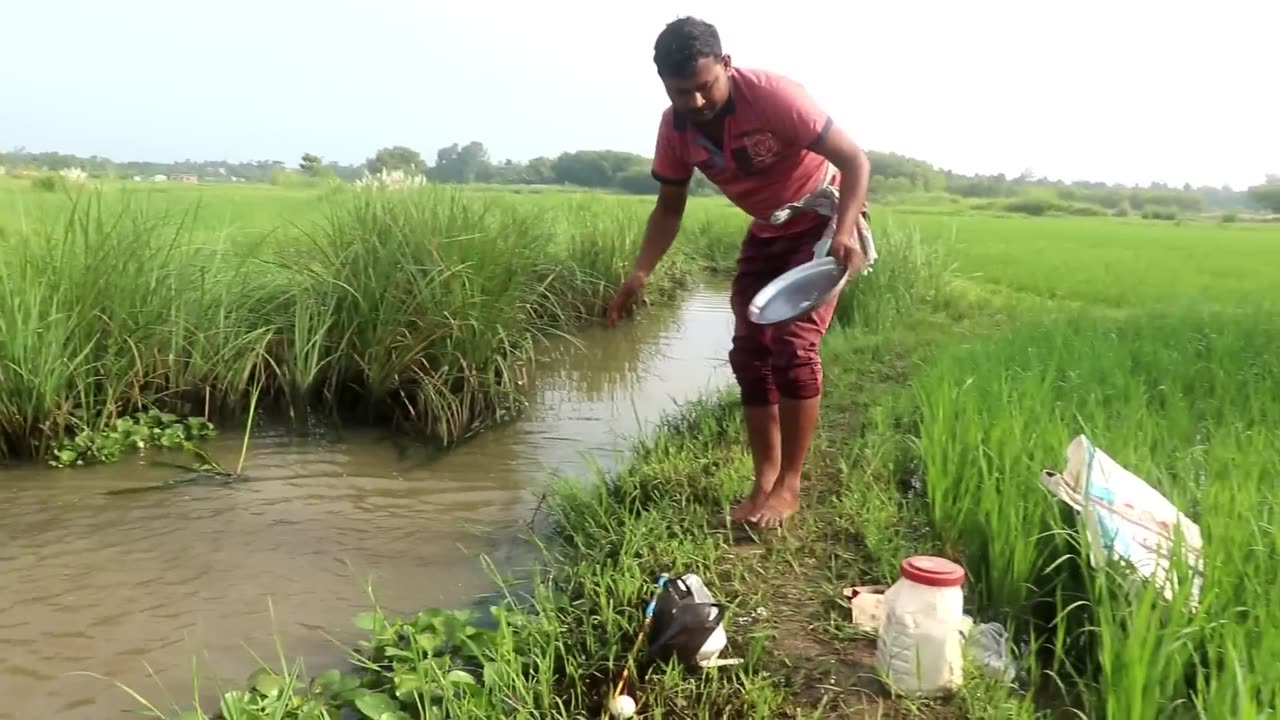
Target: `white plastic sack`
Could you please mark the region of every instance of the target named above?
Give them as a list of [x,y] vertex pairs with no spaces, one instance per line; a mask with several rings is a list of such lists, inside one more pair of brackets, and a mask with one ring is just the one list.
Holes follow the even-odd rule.
[[1201,530],[1163,495],[1101,451],[1083,434],[1073,439],[1066,449],[1066,466],[1061,473],[1048,470],[1042,471],[1041,482],[1047,490],[1084,516],[1089,542],[1091,563],[1095,568],[1109,555],[1126,561],[1143,577],[1159,584],[1167,600],[1171,600],[1175,588],[1169,575],[1169,562],[1177,534],[1181,535],[1181,550],[1186,563],[1196,571],[1191,590],[1191,603],[1197,605],[1203,575]]
[[1009,647],[1007,631],[1000,623],[988,622],[971,627],[967,633],[966,643],[971,659],[979,664],[987,676],[1008,683],[1013,683],[1017,676],[1017,669],[1014,655]]

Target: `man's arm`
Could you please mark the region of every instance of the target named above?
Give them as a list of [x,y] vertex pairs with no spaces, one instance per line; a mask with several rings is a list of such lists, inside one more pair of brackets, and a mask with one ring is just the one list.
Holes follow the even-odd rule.
[[663,113],[658,129],[651,171],[653,177],[659,184],[659,192],[655,206],[649,216],[641,248],[636,259],[632,276],[643,283],[670,247],[678,232],[687,202],[689,184],[694,170],[681,150],[681,146],[674,132],[671,118],[673,110],[669,108]]
[[864,151],[836,124],[832,118],[799,83],[781,77],[770,91],[772,122],[776,132],[788,143],[806,148],[823,156],[841,171],[840,201],[829,254],[839,262],[854,269],[853,264],[861,262],[861,247],[857,234],[860,216],[865,207],[870,175],[870,163]]
[[[815,141],[811,149],[826,158],[841,171],[841,178],[839,187],[840,195],[836,224],[832,239],[832,250],[842,245],[848,247],[850,242],[854,252],[861,253],[862,246],[857,237],[858,220],[865,207],[870,176],[870,162],[864,150],[846,133],[838,126],[833,125]],[[861,262],[860,257],[843,258],[836,256],[837,260],[847,263],[854,261]]]
[[642,244],[634,265],[633,273],[646,280],[650,274],[672,244],[678,232],[687,203],[688,191],[688,184],[660,183],[657,201],[649,216]]
[[665,182],[660,184],[658,198],[649,216],[641,245],[631,273],[622,283],[610,304],[606,314],[606,320],[610,326],[616,325],[646,284],[650,274],[672,244],[678,232],[687,200],[688,183]]

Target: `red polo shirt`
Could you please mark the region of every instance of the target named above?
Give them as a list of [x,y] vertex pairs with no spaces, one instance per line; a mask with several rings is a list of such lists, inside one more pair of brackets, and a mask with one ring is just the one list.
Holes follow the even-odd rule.
[[[796,213],[785,225],[773,226],[767,220],[776,209],[798,200],[824,182],[828,161],[811,149],[832,128],[832,118],[818,106],[799,83],[781,75],[762,70],[735,68],[731,77],[731,93],[725,106],[724,135],[715,144],[670,106],[664,111],[658,133],[652,175],[660,183],[683,184],[689,181],[696,167],[732,202],[754,218],[750,230],[757,236],[765,237],[800,231],[830,219],[816,213]],[[839,183],[838,172],[831,182]]]

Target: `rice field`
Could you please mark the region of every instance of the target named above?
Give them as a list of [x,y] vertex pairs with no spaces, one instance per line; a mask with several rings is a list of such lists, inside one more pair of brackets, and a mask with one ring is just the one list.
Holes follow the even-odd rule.
[[1280,273],[1268,272],[1280,258],[1280,225],[1206,222],[1170,222],[1133,219],[1056,216],[1033,218],[977,214],[949,216],[890,209],[883,213],[891,223],[908,224],[944,243],[957,275],[970,282],[1054,302],[1086,303],[1120,309],[1159,304],[1240,306],[1280,303]]
[[[1031,320],[995,337],[941,352],[917,382],[921,457],[931,520],[944,545],[962,555],[971,575],[974,606],[1041,637],[1040,673],[1052,671],[1085,694],[1089,717],[1261,717],[1280,700],[1280,617],[1272,598],[1280,578],[1280,541],[1273,470],[1280,461],[1280,434],[1276,428],[1280,373],[1272,355],[1280,340],[1280,317],[1263,311],[1151,311],[1114,318],[1075,315]],[[1204,581],[1198,608],[1189,604],[1189,568],[1175,564],[1183,586],[1169,603],[1154,588],[1127,590],[1119,567],[1094,570],[1082,561],[1074,523],[1063,519],[1059,502],[1037,488],[1040,468],[1060,469],[1066,443],[1079,432],[1157,489],[1199,524],[1204,540]]]
[[[376,613],[361,617],[378,664],[363,680],[337,674],[316,676],[328,709],[361,698],[369,717],[426,711],[429,700],[447,717],[556,716],[600,711],[599,698],[631,642],[652,569],[672,560],[710,576],[737,614],[765,605],[777,616],[758,628],[731,632],[743,669],[693,680],[671,673],[646,679],[641,717],[823,717],[825,706],[795,688],[831,684],[822,702],[866,702],[863,688],[797,675],[796,638],[809,638],[832,668],[848,661],[847,609],[831,611],[830,588],[856,581],[885,582],[905,552],[943,552],[965,563],[969,611],[979,620],[999,620],[1032,649],[1023,691],[981,683],[951,704],[914,706],[895,716],[1048,717],[1065,706],[1086,718],[1266,718],[1280,705],[1280,615],[1271,597],[1280,580],[1276,468],[1280,461],[1280,368],[1273,355],[1280,342],[1280,227],[1086,218],[919,215],[890,208],[874,215],[882,263],[847,293],[823,354],[831,386],[804,512],[787,540],[764,542],[760,556],[731,552],[716,518],[746,485],[749,469],[734,403],[709,402],[693,408],[639,448],[632,467],[587,489],[570,483],[555,501],[557,535],[531,591],[538,613],[500,612],[491,631],[430,611],[399,624]],[[105,197],[87,198],[36,227],[29,197],[0,204],[0,444],[8,455],[37,454],[50,437],[75,428],[75,409],[99,409],[98,422],[133,408],[177,404],[241,413],[254,390],[286,407],[308,404],[402,424],[446,442],[518,408],[519,367],[535,358],[537,337],[591,319],[632,258],[648,201],[555,193],[510,195],[429,188],[398,196],[280,194],[291,222],[269,224],[267,212],[236,225],[232,199],[208,196],[214,219],[184,223],[180,214]],[[1204,581],[1196,607],[1124,581],[1122,568],[1089,566],[1074,522],[1037,483],[1042,468],[1059,469],[1067,442],[1080,433],[1166,495],[1200,525],[1205,540]],[[744,223],[730,208],[711,200],[697,203],[663,273],[668,292],[698,272],[729,266]],[[261,704],[237,717],[312,717],[277,700],[294,677],[287,664],[232,701]],[[783,572],[797,582],[765,582]]]
[[[1087,718],[1256,718],[1273,716],[1280,701],[1280,624],[1272,597],[1280,579],[1280,540],[1273,469],[1279,464],[1280,370],[1273,355],[1279,346],[1280,228],[1062,218],[1021,220],[968,217],[925,221],[954,226],[953,258],[960,277],[1029,298],[998,330],[940,342],[912,381],[910,418],[924,480],[928,520],[943,547],[961,557],[970,573],[972,603],[980,612],[1013,625],[1039,650],[1032,674],[1042,683],[1063,685]],[[1199,604],[1189,602],[1190,568],[1175,562],[1182,588],[1168,601],[1150,584],[1133,586],[1122,567],[1092,568],[1083,558],[1076,524],[1037,482],[1041,469],[1061,469],[1066,444],[1081,432],[1124,467],[1143,478],[1198,523],[1205,543]]]

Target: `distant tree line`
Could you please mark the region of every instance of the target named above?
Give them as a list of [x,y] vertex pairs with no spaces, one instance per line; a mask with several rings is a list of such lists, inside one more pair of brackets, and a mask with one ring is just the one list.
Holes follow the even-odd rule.
[[[71,168],[81,168],[91,177],[127,179],[133,177],[149,178],[158,175],[194,175],[205,180],[231,181],[233,177],[246,182],[267,183],[280,174],[293,170],[285,162],[278,160],[259,160],[235,162],[218,160],[202,161],[190,159],[173,162],[131,161],[118,161],[95,155],[86,157],[56,152],[31,152],[22,147],[8,152],[0,152],[0,165],[10,174],[26,171],[59,171]],[[303,165],[310,157],[315,165],[304,169],[316,176],[328,174],[344,180],[352,180],[362,176],[362,166],[345,166],[335,162],[323,163],[319,157],[308,154],[303,156]]]
[[[525,161],[493,160],[483,142],[473,141],[439,148],[431,164],[414,148],[395,146],[382,148],[360,165],[344,165],[307,152],[294,166],[276,159],[242,162],[185,160],[171,163],[137,161],[121,162],[98,156],[83,157],[55,152],[29,152],[22,148],[0,154],[0,165],[13,171],[25,168],[56,171],[77,166],[96,178],[192,174],[206,181],[233,180],[282,184],[308,178],[350,181],[383,171],[422,174],[440,183],[516,185],[568,185],[634,194],[656,194],[657,185],[650,175],[650,159],[638,154],[609,150],[579,150]],[[1262,211],[1280,214],[1280,175],[1269,175],[1264,183],[1241,191],[1225,187],[1153,184],[1143,187],[1083,181],[1069,183],[1036,176],[1029,172],[1011,178],[1004,175],[967,175],[938,168],[925,161],[890,152],[870,151],[873,197],[950,196],[971,199],[986,207],[1030,214],[1055,212],[1125,215],[1131,213],[1162,217],[1211,211]],[[707,195],[719,192],[701,173],[696,173],[691,187],[694,194]]]
[[[384,169],[423,173],[436,182],[461,184],[564,185],[613,190],[633,194],[657,194],[657,184],[650,174],[650,159],[634,153],[609,150],[582,150],[562,153],[555,158],[537,157],[523,163],[511,160],[494,161],[485,146],[476,140],[463,145],[455,144],[437,150],[434,164],[428,164],[416,150],[402,146],[382,148],[363,165],[373,174]],[[713,194],[719,191],[704,177],[696,173],[692,185],[693,194]]]
[[1091,181],[1068,182],[1036,176],[1029,171],[1014,177],[1003,175],[966,175],[938,168],[926,162],[899,154],[870,151],[873,195],[900,196],[923,193],[940,193],[964,198],[986,200],[985,206],[1030,214],[1056,212],[1123,215],[1131,213],[1161,217],[1167,214],[1185,214],[1213,211],[1253,210],[1280,213],[1280,176],[1268,175],[1265,183],[1245,190],[1223,187],[1183,185],[1179,187],[1156,182],[1143,187]]

